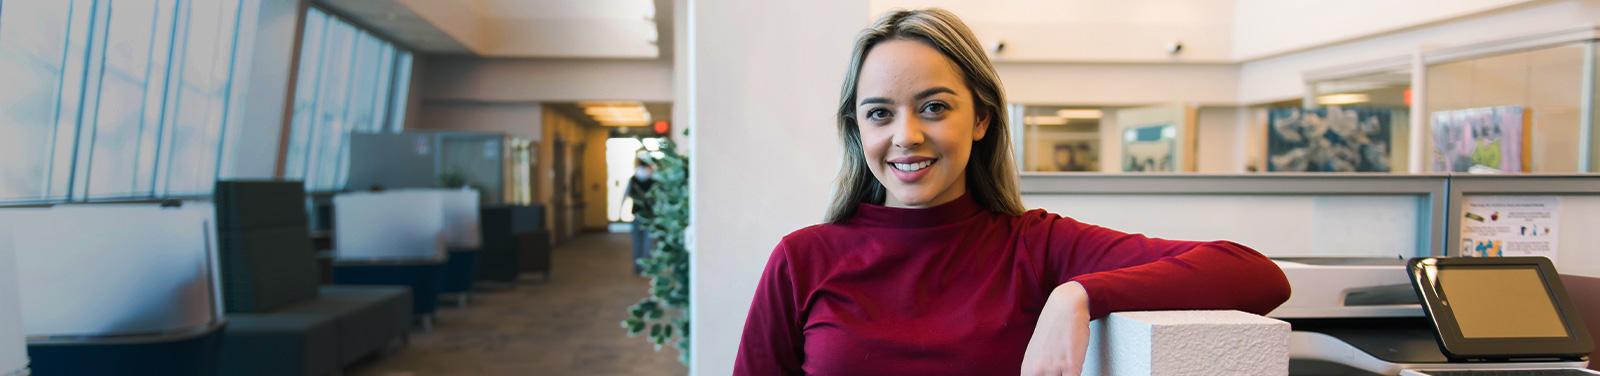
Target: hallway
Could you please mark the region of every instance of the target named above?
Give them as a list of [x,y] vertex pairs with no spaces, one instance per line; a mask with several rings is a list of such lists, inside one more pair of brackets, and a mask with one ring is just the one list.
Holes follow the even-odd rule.
[[511,375],[684,375],[688,369],[676,360],[678,351],[665,347],[657,353],[644,337],[627,338],[619,323],[625,316],[625,309],[645,295],[649,281],[632,275],[629,263],[629,239],[627,234],[595,233],[582,235],[557,247],[552,253],[554,274],[550,282],[523,281],[513,289],[493,286],[477,291],[465,309],[442,303],[433,332],[412,334],[411,343],[400,350],[348,370],[358,376]]

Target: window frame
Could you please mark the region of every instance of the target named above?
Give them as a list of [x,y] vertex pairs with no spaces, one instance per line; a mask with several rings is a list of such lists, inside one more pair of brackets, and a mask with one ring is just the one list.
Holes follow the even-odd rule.
[[[332,157],[341,161],[329,177],[333,181],[330,185],[314,181],[313,155],[322,161],[329,157],[320,155],[325,131],[324,121],[318,118],[317,109],[325,102],[321,97],[324,91],[329,35],[338,21],[353,31],[348,44],[360,47],[363,37],[379,43],[379,55],[385,54],[382,47],[388,47],[385,74],[378,75],[376,85],[386,86],[382,108],[372,113],[373,120],[382,119],[382,124],[376,126],[378,132],[404,132],[409,104],[417,50],[414,46],[400,41],[389,34],[341,11],[312,1],[303,3],[293,66],[294,72],[289,98],[289,112],[284,124],[276,178],[306,181],[306,193],[323,194],[343,192],[348,189],[348,138],[354,129],[342,129],[344,136]],[[346,75],[343,91],[347,115],[353,100],[357,78]],[[303,105],[301,99],[302,87],[314,90]],[[354,54],[354,46],[345,65],[353,65],[359,57]],[[308,46],[316,50],[313,60],[307,60]],[[312,35],[313,22],[323,22],[315,28],[317,35]],[[300,129],[303,115],[307,117],[305,129]],[[308,63],[317,65],[310,71],[303,65]],[[326,18],[313,19],[314,11]],[[308,79],[302,76],[308,73],[314,77]]]

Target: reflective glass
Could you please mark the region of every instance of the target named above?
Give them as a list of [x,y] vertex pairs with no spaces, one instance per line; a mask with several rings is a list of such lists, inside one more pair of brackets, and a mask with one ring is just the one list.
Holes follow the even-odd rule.
[[304,180],[309,191],[330,191],[342,189],[347,179],[348,145],[349,133],[396,131],[400,129],[404,112],[404,93],[409,87],[410,55],[384,40],[312,7],[307,14],[288,150],[285,172],[287,178]]
[[0,202],[141,198],[204,194],[210,191],[222,152],[220,148],[237,44],[241,0],[193,1],[163,0],[9,1],[0,16],[0,79],[7,87],[0,95],[0,145]]
[[73,1],[11,1],[0,15],[0,82],[5,82],[6,90],[0,90],[0,124],[5,124],[0,130],[0,200],[39,199],[65,194],[49,189],[54,131],[65,57],[68,28]]

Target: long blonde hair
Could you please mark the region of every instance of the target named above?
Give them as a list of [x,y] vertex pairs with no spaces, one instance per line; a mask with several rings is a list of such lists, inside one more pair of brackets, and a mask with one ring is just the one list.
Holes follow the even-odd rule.
[[989,118],[989,128],[983,138],[975,143],[965,170],[966,189],[979,205],[993,212],[1015,216],[1023,213],[1016,170],[1013,165],[1003,90],[998,75],[977,39],[964,23],[951,12],[936,8],[917,10],[894,10],[880,17],[857,36],[837,111],[838,130],[845,154],[838,179],[839,183],[826,219],[830,223],[840,223],[852,217],[859,203],[883,204],[886,193],[885,187],[870,173],[863,151],[855,111],[859,74],[866,55],[877,43],[898,39],[921,41],[935,48],[959,67],[970,92],[976,101],[977,119]]

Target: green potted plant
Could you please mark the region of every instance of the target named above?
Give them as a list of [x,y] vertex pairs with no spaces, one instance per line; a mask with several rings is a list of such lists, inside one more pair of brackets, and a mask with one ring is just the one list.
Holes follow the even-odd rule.
[[689,296],[689,259],[684,237],[689,221],[689,210],[687,158],[679,153],[670,141],[662,141],[661,152],[665,155],[655,160],[654,184],[647,194],[651,199],[654,216],[635,225],[644,225],[655,244],[650,256],[641,261],[642,273],[650,278],[649,295],[628,308],[628,317],[621,323],[630,336],[648,332],[648,337],[657,349],[669,344],[679,348],[679,361],[688,364],[690,336],[688,316]]

